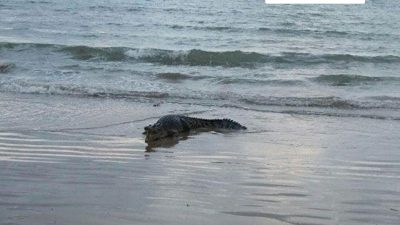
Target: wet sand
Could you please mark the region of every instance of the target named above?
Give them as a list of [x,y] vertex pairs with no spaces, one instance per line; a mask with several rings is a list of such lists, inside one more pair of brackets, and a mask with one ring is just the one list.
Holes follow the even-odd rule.
[[[153,108],[154,100],[138,102],[122,100],[35,95],[19,95],[0,93],[0,224],[81,224],[118,225],[129,224],[397,224],[400,220],[400,121],[350,117],[336,117],[308,115],[295,115],[219,107],[165,103]],[[210,118],[228,117],[248,126],[248,131],[221,134],[213,132],[191,135],[176,143],[165,143],[161,146],[148,148],[141,133],[145,125],[155,122],[157,118],[168,113],[182,113]]]

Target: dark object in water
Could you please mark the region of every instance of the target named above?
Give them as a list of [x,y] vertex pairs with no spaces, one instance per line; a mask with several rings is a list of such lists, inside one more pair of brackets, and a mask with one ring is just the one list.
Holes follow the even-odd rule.
[[147,126],[143,129],[145,129],[144,133],[146,136],[145,142],[147,143],[159,140],[163,138],[171,137],[175,137],[182,133],[186,133],[191,131],[200,130],[208,131],[215,130],[244,130],[248,128],[232,120],[228,119],[204,119],[196,118],[180,115],[167,115],[160,118],[155,124]]
[[15,68],[15,64],[11,63],[4,62],[0,62],[0,73],[6,73],[10,71],[14,66]]

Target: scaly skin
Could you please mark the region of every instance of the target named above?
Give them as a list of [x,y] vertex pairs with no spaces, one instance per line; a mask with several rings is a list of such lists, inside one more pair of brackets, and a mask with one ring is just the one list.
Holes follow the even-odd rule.
[[179,135],[179,133],[189,132],[195,130],[216,130],[220,129],[235,130],[243,130],[248,128],[232,120],[228,119],[204,119],[189,117],[181,115],[167,115],[160,118],[155,124],[144,127],[146,137],[145,141],[146,143],[168,137],[173,137]]

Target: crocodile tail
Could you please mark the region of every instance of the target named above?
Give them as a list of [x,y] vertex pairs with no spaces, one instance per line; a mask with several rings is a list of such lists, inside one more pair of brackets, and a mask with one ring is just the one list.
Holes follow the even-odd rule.
[[230,129],[235,130],[248,129],[244,126],[243,126],[237,122],[230,119],[204,119],[189,117],[184,117],[184,120],[190,129],[206,128],[207,129]]
[[213,119],[209,120],[205,119],[199,119],[199,120],[196,125],[198,126],[195,128],[200,128],[219,129],[226,129],[237,130],[248,129],[244,126],[243,126],[237,122],[230,119]]
[[244,129],[243,130],[247,129],[246,127],[237,122],[230,119],[218,119],[214,120],[211,120],[214,126],[214,128],[221,129],[225,129],[240,130]]

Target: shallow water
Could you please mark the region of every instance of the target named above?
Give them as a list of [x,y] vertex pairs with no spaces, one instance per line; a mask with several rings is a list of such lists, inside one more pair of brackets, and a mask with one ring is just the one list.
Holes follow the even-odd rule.
[[[30,120],[23,114],[13,115],[13,109],[1,107],[0,113],[7,118],[0,121],[2,129],[0,133],[0,224],[9,224],[189,224],[394,224],[399,224],[400,176],[398,129],[400,125],[397,121],[362,118],[350,118],[258,112],[220,107],[186,106],[166,103],[156,108],[147,103],[140,103],[123,100],[84,99],[67,97],[20,95],[4,95],[0,100],[1,105],[13,98],[21,110],[31,115]],[[167,114],[173,112],[183,112],[201,117],[218,117],[229,115],[249,127],[248,131],[222,134],[210,132],[193,135],[174,144],[147,149],[141,132],[144,126],[155,121],[157,114]],[[82,106],[82,100],[90,109],[90,113]],[[59,110],[49,110],[53,105]],[[113,110],[112,114],[104,113]]]

